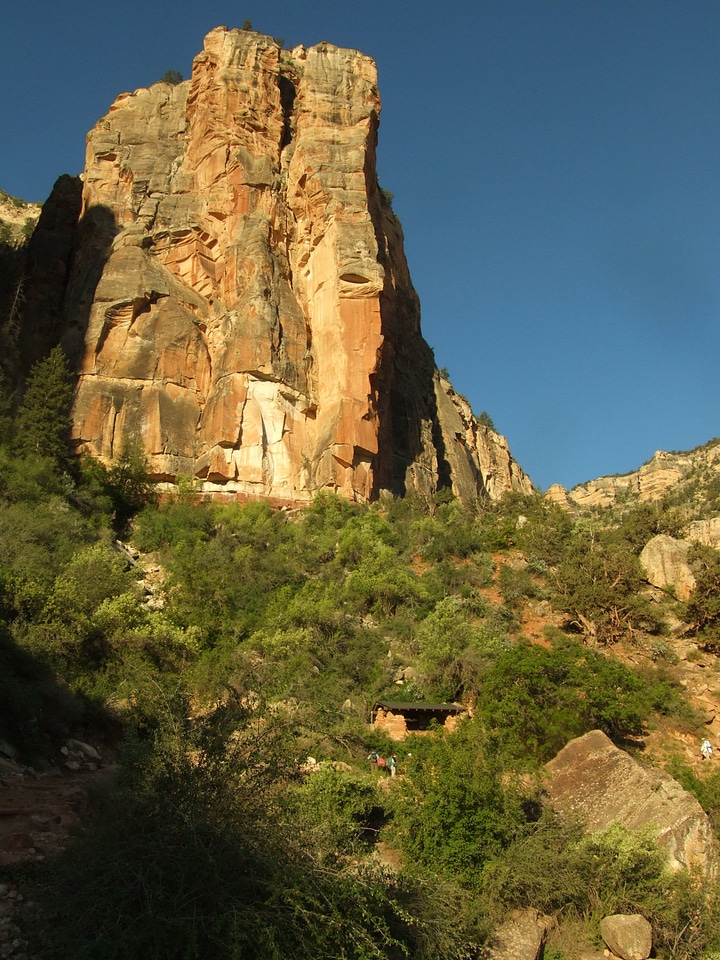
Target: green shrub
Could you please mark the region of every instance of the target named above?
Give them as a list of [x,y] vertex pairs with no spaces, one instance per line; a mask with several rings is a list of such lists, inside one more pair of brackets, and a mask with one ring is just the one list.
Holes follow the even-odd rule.
[[392,797],[392,838],[401,848],[408,862],[424,870],[453,877],[466,888],[475,889],[479,886],[481,868],[524,832],[535,809],[535,790],[515,779],[505,778],[495,758],[484,748],[479,724],[465,721],[453,736],[409,739],[404,746],[413,755],[406,767],[402,790]]
[[306,780],[294,793],[292,800],[298,818],[312,837],[317,854],[337,858],[340,853],[344,859],[359,851],[374,809],[380,805],[377,787],[370,777],[336,770],[329,766],[325,766],[307,776]]
[[27,763],[43,763],[55,755],[57,741],[67,734],[73,724],[86,717],[85,706],[78,701],[45,663],[17,645],[4,624],[0,623],[0,739],[12,745],[19,753],[20,759]]
[[560,914],[560,926],[584,920],[588,936],[598,936],[600,918],[614,913],[641,914],[651,922],[653,930],[653,947],[658,957],[693,959],[704,955],[702,951],[718,946],[718,887],[686,871],[670,872],[664,851],[659,849],[653,830],[630,831],[618,823],[590,836],[584,835],[580,827],[560,820],[548,809],[541,818],[485,868],[482,875],[481,894],[486,910],[500,921],[513,909],[531,904],[542,912]]
[[164,82],[173,85],[177,85],[184,80],[181,72],[174,70],[167,70],[160,78],[159,82]]
[[529,570],[525,567],[516,567],[509,564],[503,564],[500,569],[498,580],[504,603],[511,608],[519,608],[527,599],[537,596],[540,591],[535,583]]
[[554,575],[554,604],[565,611],[573,624],[591,638],[604,643],[611,643],[638,630],[658,632],[661,627],[661,619],[650,601],[641,592],[645,582],[645,575],[637,557],[626,544],[600,540],[591,532],[579,527]]
[[484,624],[479,624],[473,619],[471,606],[456,597],[448,597],[438,602],[434,609],[417,628],[416,637],[419,652],[418,664],[423,673],[424,683],[430,695],[443,700],[453,700],[476,691],[491,662],[508,647],[506,636]]
[[716,653],[720,653],[720,552],[709,547],[696,544],[688,555],[696,576],[696,584],[692,594],[685,607],[685,615],[702,646],[706,649]]
[[597,728],[619,742],[643,733],[645,722],[654,710],[671,711],[682,703],[680,696],[668,683],[630,670],[618,661],[588,650],[576,642],[564,638],[555,641],[551,650],[522,640],[501,654],[485,673],[479,688],[476,707],[476,719],[485,726],[497,750],[504,756],[514,756],[530,763],[548,760],[569,740]]
[[707,773],[703,767],[702,774],[698,775],[690,766],[678,757],[673,757],[668,765],[668,771],[684,788],[695,796],[705,811],[711,817],[716,834],[720,837],[720,770],[712,769]]

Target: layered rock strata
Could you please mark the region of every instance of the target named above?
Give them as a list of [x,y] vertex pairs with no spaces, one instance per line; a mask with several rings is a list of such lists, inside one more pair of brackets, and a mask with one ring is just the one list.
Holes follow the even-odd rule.
[[[651,459],[637,470],[627,474],[601,477],[576,486],[568,491],[561,485],[555,484],[548,488],[546,495],[550,499],[567,508],[610,507],[629,498],[644,502],[657,501],[670,492],[688,488],[692,482],[700,478],[707,480],[720,477],[720,441],[716,439],[696,449],[684,452],[673,452],[657,451]],[[691,539],[702,539],[703,534],[699,533]]]
[[203,52],[195,59],[191,79],[175,86],[163,83],[120,96],[88,136],[81,213],[62,297],[63,342],[76,365],[78,379],[72,434],[76,448],[108,462],[134,443],[145,453],[155,480],[173,482],[180,474],[197,478],[203,491],[303,503],[324,487],[356,500],[369,500],[386,488],[396,494],[448,486],[463,498],[531,489],[531,483],[512,459],[504,439],[478,424],[466,403],[437,374],[430,349],[421,337],[419,303],[408,273],[400,225],[377,184],[375,153],[380,105],[375,64],[368,56],[326,44],[285,51],[271,38],[249,31],[216,28],[206,37]]

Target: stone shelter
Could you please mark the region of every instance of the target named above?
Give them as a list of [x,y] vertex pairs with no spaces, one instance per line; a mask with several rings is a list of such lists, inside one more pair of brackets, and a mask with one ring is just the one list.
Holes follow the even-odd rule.
[[383,731],[393,740],[402,741],[410,733],[429,732],[434,722],[448,730],[452,731],[457,724],[458,718],[467,711],[461,704],[453,703],[410,702],[384,700],[376,702],[372,710],[371,725],[373,729]]

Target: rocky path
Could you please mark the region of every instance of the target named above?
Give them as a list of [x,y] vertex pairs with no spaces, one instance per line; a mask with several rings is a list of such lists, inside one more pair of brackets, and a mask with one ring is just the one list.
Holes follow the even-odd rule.
[[97,764],[69,751],[63,758],[63,766],[42,774],[0,755],[0,960],[33,960],[22,932],[23,911],[32,911],[33,906],[22,880],[24,866],[51,859],[64,850],[74,827],[91,816],[94,803],[110,792],[116,769],[115,765]]

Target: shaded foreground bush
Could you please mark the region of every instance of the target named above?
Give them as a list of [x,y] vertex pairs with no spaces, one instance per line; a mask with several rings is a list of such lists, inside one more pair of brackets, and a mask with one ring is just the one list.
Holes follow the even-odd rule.
[[150,738],[129,737],[117,792],[109,808],[54,868],[40,949],[42,958],[97,960],[253,958],[271,960],[338,958],[460,958],[470,946],[440,895],[429,897],[421,884],[400,879],[377,867],[332,868],[318,860],[308,833],[293,817],[286,796],[293,773],[288,754],[292,742],[285,731],[241,709],[223,709],[197,725],[185,720],[180,701],[157,717],[157,725]]

